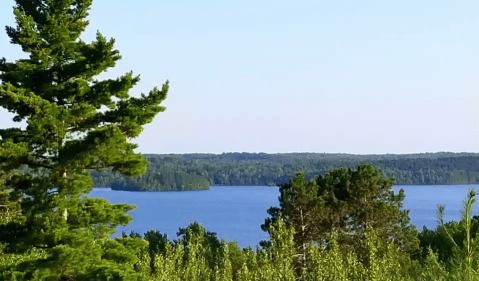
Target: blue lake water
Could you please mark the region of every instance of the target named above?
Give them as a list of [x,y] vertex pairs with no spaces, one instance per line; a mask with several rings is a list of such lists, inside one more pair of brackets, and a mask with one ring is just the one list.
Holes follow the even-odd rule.
[[[103,197],[114,203],[126,203],[135,204],[138,208],[131,212],[133,219],[129,226],[118,228],[117,235],[124,231],[128,233],[133,230],[142,234],[153,228],[167,234],[170,239],[177,239],[176,234],[179,228],[188,226],[191,222],[198,221],[209,231],[216,232],[218,237],[227,241],[237,241],[240,247],[250,246],[254,247],[262,240],[268,239],[268,235],[259,228],[268,215],[266,211],[270,206],[278,206],[278,187],[255,186],[214,186],[206,191],[178,192],[136,192],[112,191],[107,188],[95,188],[89,196],[94,197]],[[460,219],[463,202],[470,188],[479,189],[479,185],[419,186],[410,186],[394,186],[395,192],[401,188],[405,190],[404,209],[410,209],[411,222],[421,230],[424,225],[431,229],[437,226],[437,204],[445,204],[445,221],[456,220]],[[475,206],[473,215],[478,214],[479,207]]]
[[[402,188],[405,192],[405,198],[403,206],[403,209],[409,209],[410,213],[411,223],[415,225],[420,231],[425,226],[430,229],[435,228],[438,224],[437,209],[439,203],[445,206],[444,217],[444,223],[452,220],[459,221],[461,218],[461,213],[463,209],[463,204],[471,188],[477,191],[479,190],[479,185],[440,185],[418,186],[407,185],[405,186],[394,186],[394,190],[397,191]],[[479,215],[479,204],[474,204],[472,215]]]

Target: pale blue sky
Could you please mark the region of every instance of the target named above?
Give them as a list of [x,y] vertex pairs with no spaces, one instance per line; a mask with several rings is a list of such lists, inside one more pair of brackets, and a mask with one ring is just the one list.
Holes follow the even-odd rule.
[[[90,26],[82,38],[91,42],[97,29],[105,36],[114,38],[123,58],[117,66],[101,77],[116,77],[131,70],[142,77],[140,85],[133,89],[132,94],[144,93],[170,79],[170,94],[164,104],[167,108],[145,130],[137,141],[143,153],[238,152],[333,152],[366,154],[453,151],[479,152],[479,1],[299,1],[264,0],[220,1],[159,1],[155,0],[117,1],[94,0],[90,16]],[[0,34],[0,56],[12,61],[24,56],[17,46],[10,45],[3,30]],[[14,25],[11,0],[0,0],[0,26]],[[13,126],[4,110],[0,110],[1,127]]]

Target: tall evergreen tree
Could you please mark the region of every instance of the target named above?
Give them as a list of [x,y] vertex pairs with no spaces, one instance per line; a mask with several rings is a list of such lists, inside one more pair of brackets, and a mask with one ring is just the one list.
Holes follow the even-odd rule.
[[9,198],[17,198],[20,206],[16,219],[2,226],[0,230],[0,242],[5,244],[9,252],[23,252],[33,247],[43,249],[48,254],[48,258],[19,264],[15,271],[26,279],[53,280],[98,280],[110,278],[134,280],[134,274],[130,265],[135,260],[134,250],[142,245],[142,241],[131,238],[112,240],[108,237],[118,225],[127,225],[131,218],[126,212],[132,210],[134,206],[123,204],[112,204],[103,199],[85,197],[92,189],[92,180],[88,174],[89,170],[109,167],[126,175],[142,175],[146,170],[147,162],[140,153],[135,153],[136,144],[129,142],[134,138],[138,137],[144,125],[151,122],[156,114],[165,110],[160,104],[166,97],[168,90],[168,80],[160,89],[156,88],[138,98],[129,96],[129,90],[141,80],[131,72],[116,79],[96,80],[95,76],[114,66],[121,57],[118,50],[114,49],[114,39],[107,40],[99,31],[94,41],[88,44],[79,38],[89,23],[86,19],[93,0],[16,0],[14,11],[17,27],[5,27],[12,44],[19,45],[30,57],[9,63],[4,57],[0,62],[0,106],[14,114],[14,122],[26,121],[26,128],[0,129],[0,169],[6,173],[26,166],[31,173],[17,174],[7,178],[5,183]]
[[[413,253],[418,249],[419,243],[415,227],[409,224],[409,215],[407,210],[401,210],[404,193],[402,189],[397,195],[392,189],[394,179],[381,177],[380,170],[369,164],[362,164],[355,170],[348,168],[337,168],[313,180],[307,182],[303,173],[299,173],[289,184],[280,185],[279,207],[271,207],[268,211],[270,216],[261,227],[264,231],[268,231],[270,225],[275,224],[281,215],[284,219],[285,223],[294,227],[296,231],[294,238],[300,254],[303,254],[305,247],[312,244],[328,244],[331,235],[337,236],[338,242],[345,247],[359,247],[358,241],[365,239],[365,234],[368,227],[376,230],[378,238],[386,240],[391,240],[404,252]],[[268,243],[263,241],[262,245],[267,247]],[[365,261],[367,257],[363,257]]]

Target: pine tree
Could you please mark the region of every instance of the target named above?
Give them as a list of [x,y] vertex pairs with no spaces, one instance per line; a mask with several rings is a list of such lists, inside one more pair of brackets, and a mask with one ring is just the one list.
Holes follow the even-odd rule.
[[[386,240],[392,240],[404,253],[413,253],[418,249],[419,243],[415,227],[409,224],[409,213],[405,210],[401,210],[404,197],[403,189],[396,195],[392,189],[394,179],[381,177],[380,170],[375,168],[372,164],[362,164],[355,170],[348,168],[336,168],[317,178],[307,182],[303,173],[298,173],[295,178],[290,180],[289,184],[280,185],[279,207],[272,207],[267,211],[271,217],[267,218],[262,226],[262,230],[267,230],[270,225],[276,224],[279,217],[283,216],[285,223],[296,229],[295,242],[298,247],[298,254],[303,254],[305,247],[312,244],[327,244],[330,235],[337,235],[339,245],[354,249],[358,254],[363,250],[363,261],[367,261],[367,250],[357,242],[365,239],[365,234],[369,226],[377,231],[377,237]],[[268,242],[262,242],[263,247],[269,247]]]
[[14,114],[14,122],[26,121],[26,128],[0,129],[0,169],[6,173],[26,168],[28,173],[17,173],[5,180],[8,198],[17,198],[20,206],[16,219],[0,228],[0,243],[6,244],[6,251],[21,253],[33,248],[44,249],[49,258],[22,263],[10,271],[25,279],[54,280],[99,280],[109,278],[135,280],[132,264],[136,258],[134,252],[145,245],[140,240],[132,238],[109,239],[117,225],[126,225],[132,219],[126,213],[135,207],[125,204],[112,204],[103,199],[85,197],[92,189],[92,180],[87,172],[93,169],[109,168],[126,175],[142,175],[146,170],[147,162],[140,153],[133,152],[138,146],[130,141],[139,136],[145,124],[150,123],[157,114],[165,110],[160,104],[166,97],[168,90],[168,80],[160,89],[156,88],[138,98],[129,96],[129,90],[141,80],[130,72],[116,79],[96,80],[95,76],[114,66],[121,58],[118,50],[114,49],[114,39],[107,40],[99,31],[91,44],[81,41],[80,36],[89,23],[86,19],[93,0],[16,0],[14,11],[17,27],[5,27],[12,44],[19,45],[30,57],[9,63],[4,57],[0,61],[0,106]]

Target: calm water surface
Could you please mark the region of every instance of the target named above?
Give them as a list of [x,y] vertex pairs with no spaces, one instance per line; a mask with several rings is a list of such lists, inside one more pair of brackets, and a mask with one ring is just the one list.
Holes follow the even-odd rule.
[[[438,225],[437,214],[437,207],[439,203],[445,206],[444,217],[444,221],[447,222],[453,220],[460,220],[464,202],[470,188],[479,191],[479,185],[440,185],[418,186],[406,185],[404,186],[394,186],[394,190],[397,191],[402,188],[405,192],[404,209],[409,209],[410,213],[411,223],[415,225],[421,231],[425,225],[429,229],[434,228]],[[479,206],[477,203],[473,209],[472,215],[479,215]]]
[[[268,239],[268,235],[259,228],[267,216],[266,210],[271,206],[278,206],[278,187],[251,186],[213,186],[207,191],[177,192],[135,192],[115,191],[105,188],[95,188],[89,196],[94,197],[103,197],[114,203],[126,203],[135,204],[138,208],[131,212],[133,219],[129,226],[118,228],[117,235],[124,231],[128,233],[133,230],[142,234],[151,229],[155,229],[167,234],[170,239],[176,239],[176,234],[179,228],[188,226],[191,222],[198,221],[209,231],[216,232],[218,237],[227,241],[237,241],[240,247],[250,246],[254,247],[262,240]],[[479,185],[459,185],[441,186],[395,186],[393,190],[397,191],[401,188],[405,190],[404,208],[410,210],[411,222],[421,230],[424,225],[431,229],[437,226],[437,204],[445,204],[445,221],[459,220],[463,202],[470,188],[479,189]],[[479,206],[475,206],[473,214],[479,214]]]
[[214,186],[206,191],[174,192],[137,192],[115,191],[96,187],[89,196],[94,197],[103,197],[114,203],[128,203],[135,204],[138,208],[131,212],[133,220],[127,227],[118,228],[117,235],[124,231],[128,233],[133,230],[142,234],[151,229],[155,229],[167,234],[170,239],[177,239],[178,228],[188,226],[191,222],[198,221],[209,231],[216,232],[218,238],[228,241],[237,241],[240,247],[250,246],[254,247],[262,240],[268,239],[268,235],[259,228],[267,216],[266,211],[270,206],[278,206],[278,187],[252,186]]

